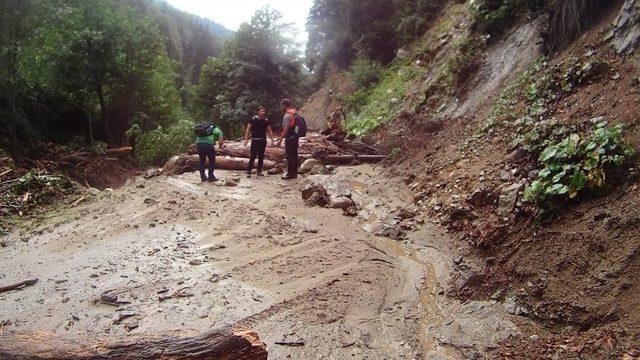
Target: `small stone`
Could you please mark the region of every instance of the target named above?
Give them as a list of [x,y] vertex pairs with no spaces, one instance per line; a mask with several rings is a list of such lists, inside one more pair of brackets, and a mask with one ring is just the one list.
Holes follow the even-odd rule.
[[124,324],[125,329],[128,331],[134,330],[135,329],[139,327],[139,323],[136,321],[129,321]]
[[150,198],[146,198],[143,200],[145,204],[150,206],[158,204],[158,201],[154,199]]
[[511,178],[511,174],[506,170],[502,170],[500,173],[499,177],[502,182],[508,182]]
[[238,185],[239,181],[239,179],[237,180],[234,178],[228,178],[224,181],[223,185],[229,187],[234,187]]
[[396,54],[399,59],[406,59],[410,56],[410,52],[402,48],[397,50],[397,54]]

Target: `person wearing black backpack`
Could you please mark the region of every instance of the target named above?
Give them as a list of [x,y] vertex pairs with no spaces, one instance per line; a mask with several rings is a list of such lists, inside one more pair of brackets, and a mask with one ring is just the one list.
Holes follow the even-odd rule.
[[283,128],[278,144],[279,148],[281,145],[282,139],[285,138],[285,150],[287,162],[287,173],[282,176],[282,179],[287,180],[297,178],[298,162],[298,154],[299,138],[306,136],[307,129],[305,120],[298,113],[291,100],[285,98],[280,102],[285,113],[282,124]]
[[250,161],[249,161],[247,177],[251,178],[251,173],[257,156],[258,159],[257,176],[263,176],[262,169],[263,171],[263,164],[265,152],[267,144],[267,132],[271,139],[272,145],[274,144],[273,133],[269,121],[266,117],[266,107],[261,105],[258,109],[258,115],[252,118],[247,125],[244,140],[244,146],[246,147],[248,143],[249,135],[251,133]]
[[[222,149],[224,144],[223,133],[220,128],[208,122],[198,124],[195,128],[195,133],[197,137],[196,142],[199,158],[200,167],[199,168],[201,181],[205,182],[207,180],[211,182],[218,181],[214,174],[215,166],[215,158],[216,154],[215,149],[215,142],[218,142],[220,150]],[[205,173],[205,167],[208,158],[208,178]]]

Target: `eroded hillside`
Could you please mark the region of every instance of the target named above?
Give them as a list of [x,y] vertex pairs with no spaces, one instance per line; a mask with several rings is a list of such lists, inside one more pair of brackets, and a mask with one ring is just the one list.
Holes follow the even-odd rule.
[[[482,299],[500,303],[512,314],[523,333],[506,341],[491,356],[524,358],[617,358],[638,356],[639,285],[634,275],[639,267],[640,238],[637,229],[639,193],[635,151],[640,143],[637,127],[640,102],[640,86],[636,48],[638,37],[638,2],[622,1],[579,7],[584,21],[576,27],[559,23],[559,6],[511,18],[498,33],[482,27],[492,12],[474,13],[473,5],[450,2],[422,39],[403,50],[371,89],[343,95],[343,100],[352,110],[346,128],[377,146],[388,148],[394,156],[384,174],[403,179],[414,195],[413,200],[425,215],[451,233],[466,256],[456,260],[456,278],[449,283],[449,295],[466,301]],[[579,37],[569,40],[557,29],[576,30]],[[357,83],[360,69],[353,67],[348,76]]]

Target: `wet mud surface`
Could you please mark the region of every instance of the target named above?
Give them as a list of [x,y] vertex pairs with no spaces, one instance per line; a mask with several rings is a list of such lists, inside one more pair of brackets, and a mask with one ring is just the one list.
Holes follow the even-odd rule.
[[[285,182],[276,177],[242,179],[237,187],[200,182],[197,174],[136,180],[112,192],[101,192],[93,201],[59,214],[31,233],[10,235],[0,253],[0,285],[38,277],[37,285],[0,294],[0,332],[52,332],[73,338],[134,336],[141,333],[172,333],[190,335],[232,324],[245,325],[257,331],[268,346],[270,358],[309,358],[430,359],[463,358],[518,332],[500,305],[481,302],[462,304],[446,298],[444,291],[455,250],[448,247],[447,235],[427,221],[400,241],[373,235],[371,230],[397,207],[403,206],[403,190],[377,178],[370,167],[340,168],[334,177],[348,178],[360,214],[355,217],[343,216],[341,210],[306,206],[298,191],[304,179]],[[233,173],[220,171],[221,178],[233,177]]]

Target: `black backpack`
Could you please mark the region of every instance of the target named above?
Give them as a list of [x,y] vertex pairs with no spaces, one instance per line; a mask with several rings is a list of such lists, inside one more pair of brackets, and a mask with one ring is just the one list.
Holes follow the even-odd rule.
[[297,113],[295,115],[295,119],[294,134],[298,137],[305,137],[307,133],[307,127],[306,120],[301,116]]
[[209,122],[205,122],[203,123],[197,124],[194,129],[194,133],[199,137],[205,137],[211,135],[215,126],[211,123]]

